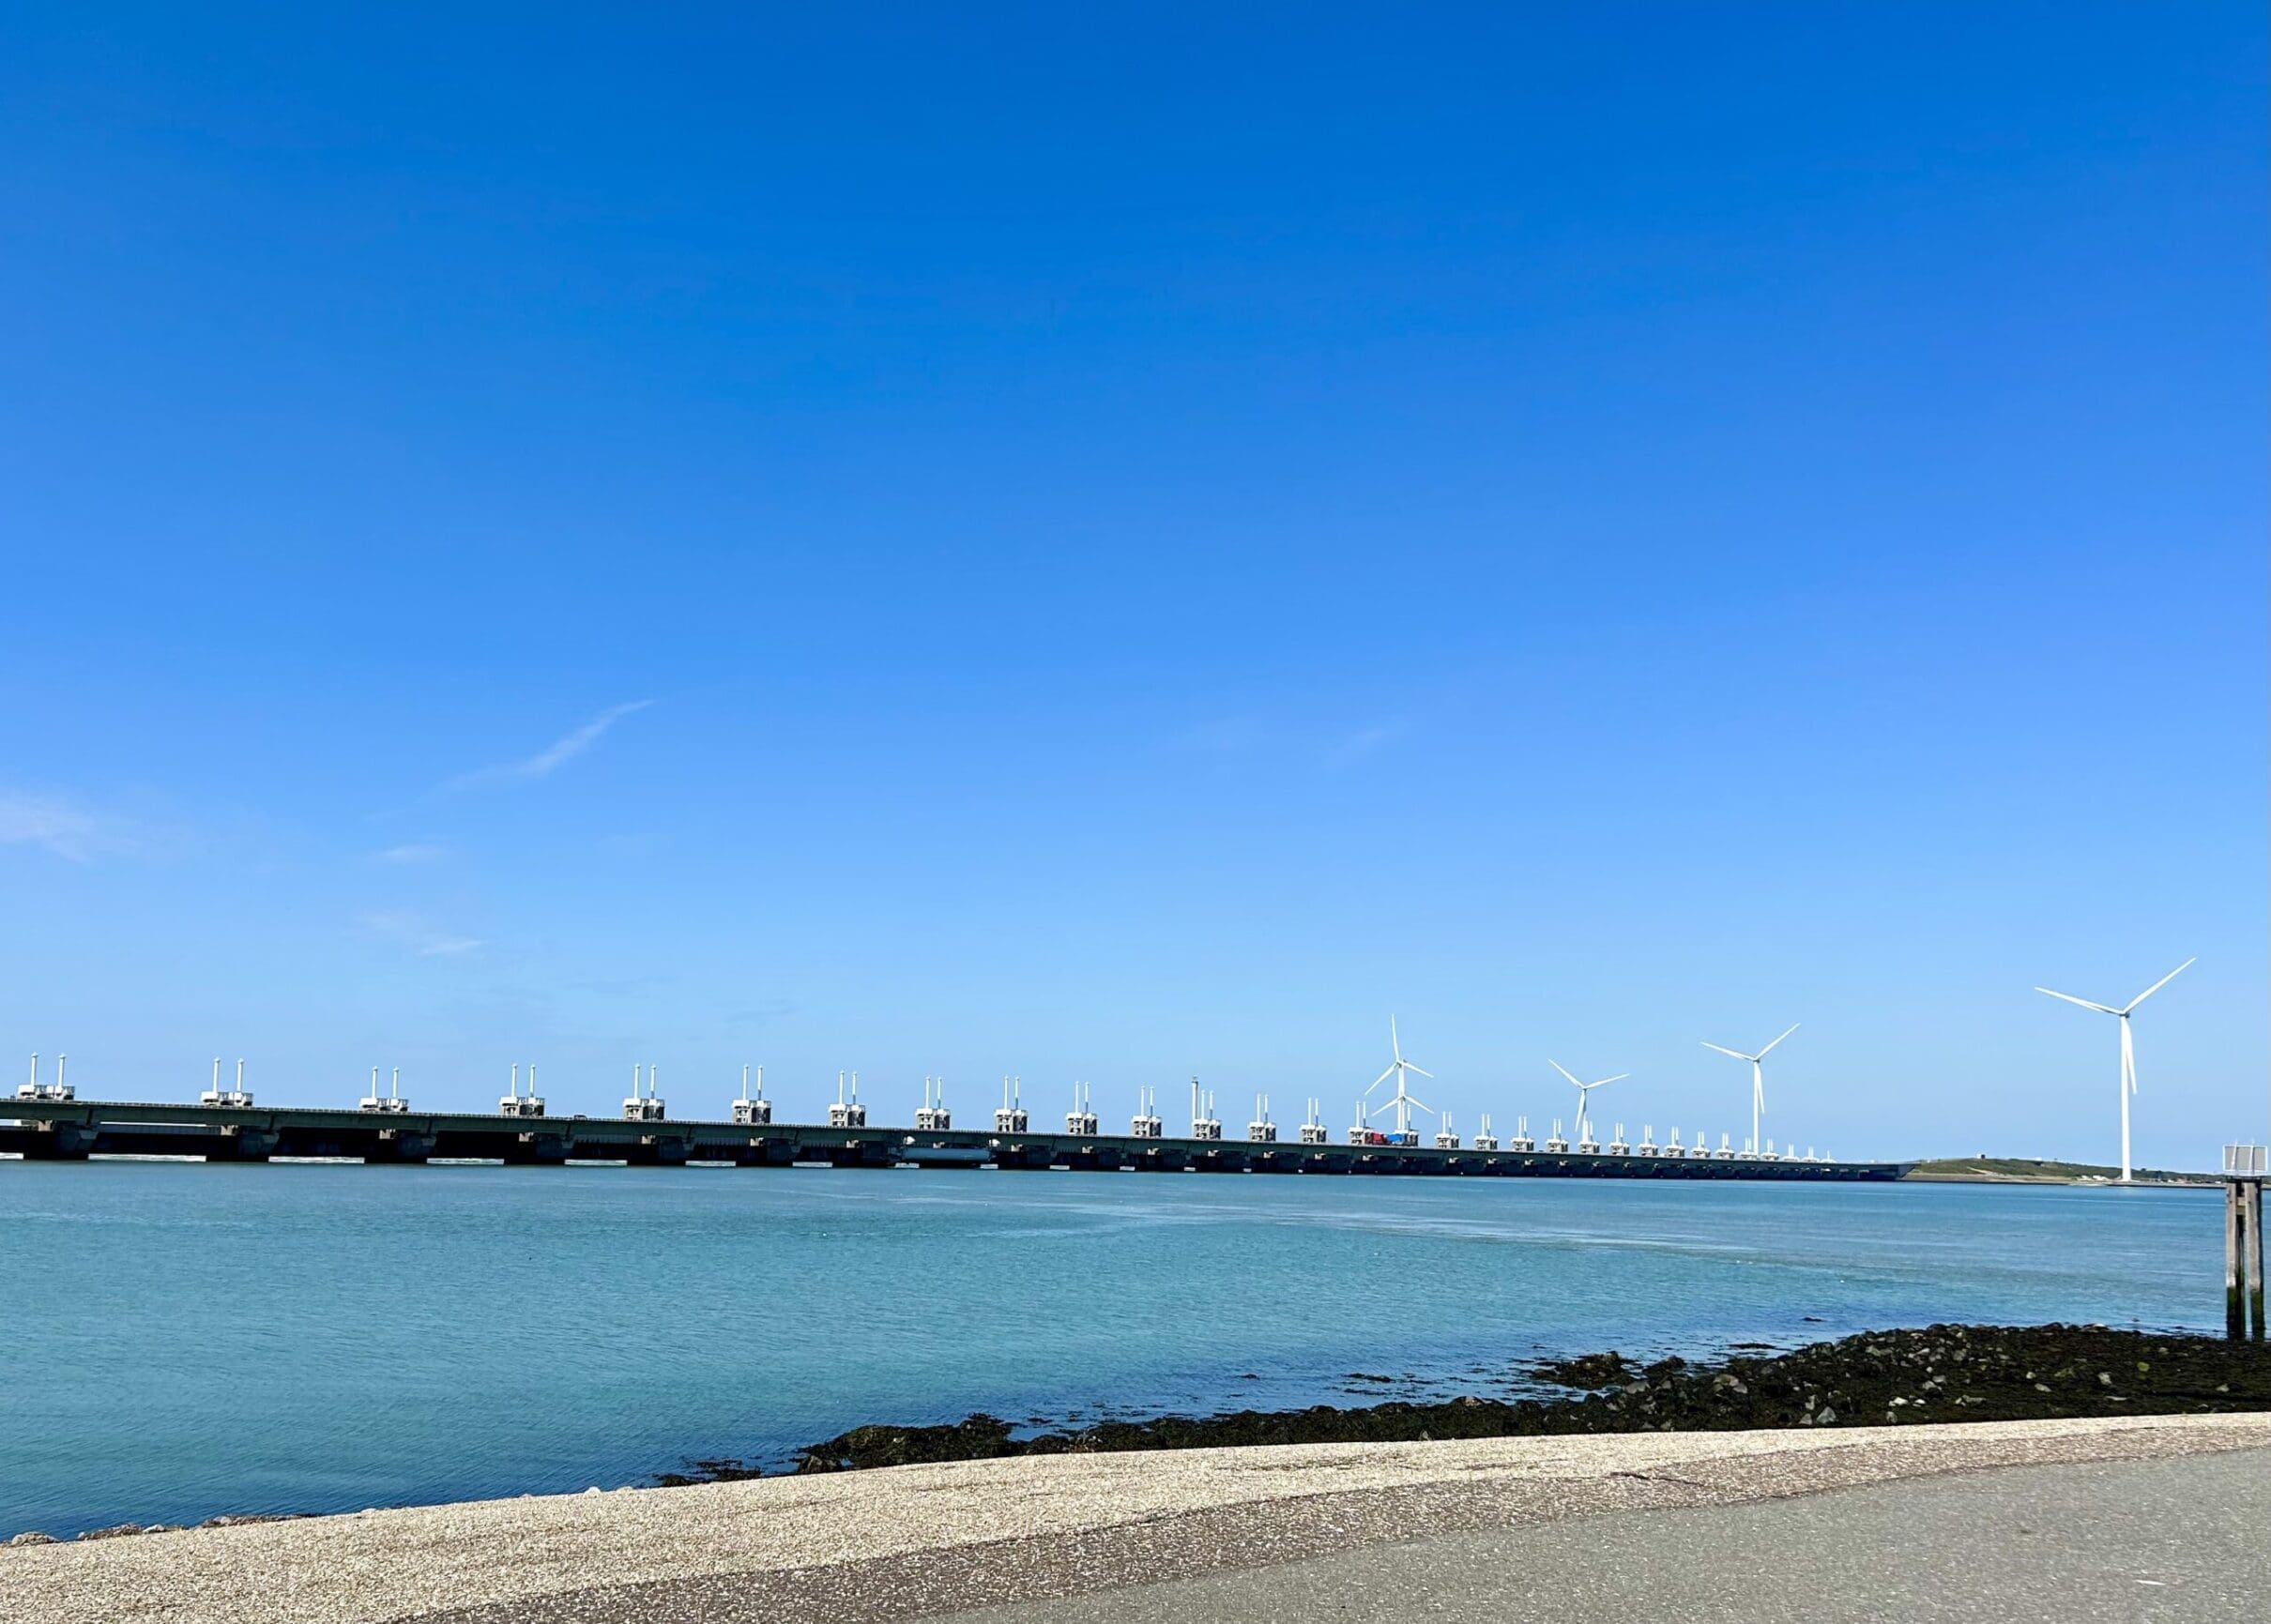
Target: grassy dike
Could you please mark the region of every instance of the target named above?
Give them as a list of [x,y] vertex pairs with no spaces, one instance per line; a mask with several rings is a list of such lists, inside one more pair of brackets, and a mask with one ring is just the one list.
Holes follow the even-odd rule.
[[[1912,1163],[1902,1176],[1908,1181],[2006,1184],[2106,1184],[2119,1181],[2118,1167],[2042,1159],[1983,1157],[1929,1159]],[[2133,1171],[2134,1185],[2174,1188],[2215,1188],[2219,1181],[2212,1175],[2140,1168]]]

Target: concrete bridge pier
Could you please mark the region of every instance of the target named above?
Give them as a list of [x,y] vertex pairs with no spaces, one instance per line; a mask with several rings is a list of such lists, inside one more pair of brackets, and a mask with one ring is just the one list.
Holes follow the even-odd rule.
[[434,1134],[404,1130],[382,1130],[362,1158],[366,1165],[424,1165],[434,1153],[435,1139]]
[[827,1147],[817,1153],[839,1168],[863,1169],[887,1168],[894,1164],[896,1159],[892,1147],[880,1142],[863,1141]]
[[734,1146],[730,1158],[738,1167],[748,1168],[787,1167],[794,1162],[795,1153],[792,1143],[785,1139],[763,1139],[745,1145]]
[[38,1129],[23,1144],[23,1153],[28,1161],[84,1161],[95,1146],[97,1132],[93,1128],[66,1123],[40,1124]]
[[655,1136],[644,1138],[635,1145],[622,1146],[622,1158],[629,1166],[682,1167],[690,1158],[691,1145],[687,1138],[677,1136]]
[[565,1132],[521,1132],[503,1147],[503,1160],[507,1165],[563,1166],[570,1160],[571,1143]]
[[208,1144],[206,1159],[208,1163],[256,1163],[267,1161],[275,1152],[282,1136],[277,1131],[245,1127],[224,1128],[219,1139]]
[[1074,1171],[1104,1171],[1116,1170],[1125,1164],[1125,1159],[1120,1152],[1106,1148],[1086,1148],[1067,1150],[1059,1159],[1062,1165]]

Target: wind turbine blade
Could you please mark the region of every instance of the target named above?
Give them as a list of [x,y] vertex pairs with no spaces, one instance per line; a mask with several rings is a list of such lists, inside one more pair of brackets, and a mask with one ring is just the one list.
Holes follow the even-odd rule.
[[1426,1078],[1433,1080],[1433,1074],[1412,1063],[1405,1062],[1406,1070]]
[[1397,1033],[1396,1021],[1395,1017],[1392,1015],[1391,1021],[1392,1040],[1392,1051],[1396,1058],[1400,1059],[1400,1040]]
[[1630,1073],[1623,1073],[1600,1080],[1588,1086],[1593,1087],[1602,1086],[1630,1077]]
[[1765,1055],[1786,1039],[1798,1028],[1798,1024],[1794,1024],[1759,1052],[1755,1058],[1762,1059]]
[[2102,1004],[2083,999],[2038,986],[2034,990],[2073,1004],[2097,1011],[2119,1016],[2125,1011]]
[[1582,1086],[1578,1078],[1565,1068],[1549,1058],[1549,1065],[1574,1085]]
[[1754,1056],[1715,1043],[1703,1042],[1701,1046],[1730,1056],[1748,1061],[1754,1059]]
[[1384,1070],[1366,1090],[1367,1094],[1395,1073],[1399,1068],[1393,1064]]
[[2122,1012],[2126,1014],[2137,1007],[2197,961],[2196,957],[2188,959],[2132,1000]]

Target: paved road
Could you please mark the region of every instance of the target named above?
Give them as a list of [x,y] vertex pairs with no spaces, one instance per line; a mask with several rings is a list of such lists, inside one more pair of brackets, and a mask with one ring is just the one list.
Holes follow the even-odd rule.
[[1733,1433],[1658,1434],[1021,1458],[734,1483],[513,1499],[0,1550],[0,1624],[856,1624],[964,1618],[993,1624],[1142,1624],[1146,1619],[1459,1619],[1690,1624],[1900,1619],[2168,1620],[2271,1616],[2271,1414]]
[[1366,1624],[1375,1620],[1486,1620],[1498,1624],[1621,1624],[1655,1617],[1685,1624],[1880,1624],[1885,1620],[1966,1620],[1966,1624],[2228,1621],[2271,1615],[2271,1451],[2253,1449],[2181,1458],[2008,1468],[1751,1504],[1625,1511],[1518,1527],[1447,1535],[1198,1578],[947,1615],[966,1624]]

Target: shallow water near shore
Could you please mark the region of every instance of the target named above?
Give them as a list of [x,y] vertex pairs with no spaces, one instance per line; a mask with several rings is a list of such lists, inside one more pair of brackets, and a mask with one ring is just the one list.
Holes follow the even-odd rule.
[[276,1510],[324,1511],[639,1482],[701,1457],[784,1462],[796,1448],[868,1421],[936,1422],[983,1409],[1021,1424],[1508,1390],[1526,1359],[1614,1347],[1641,1356],[1801,1343],[1883,1326],[2065,1319],[2210,1331],[2221,1328],[2220,1205],[2214,1191],[982,1173],[0,1163],[0,1320],[10,1362],[0,1417],[0,1534]]

